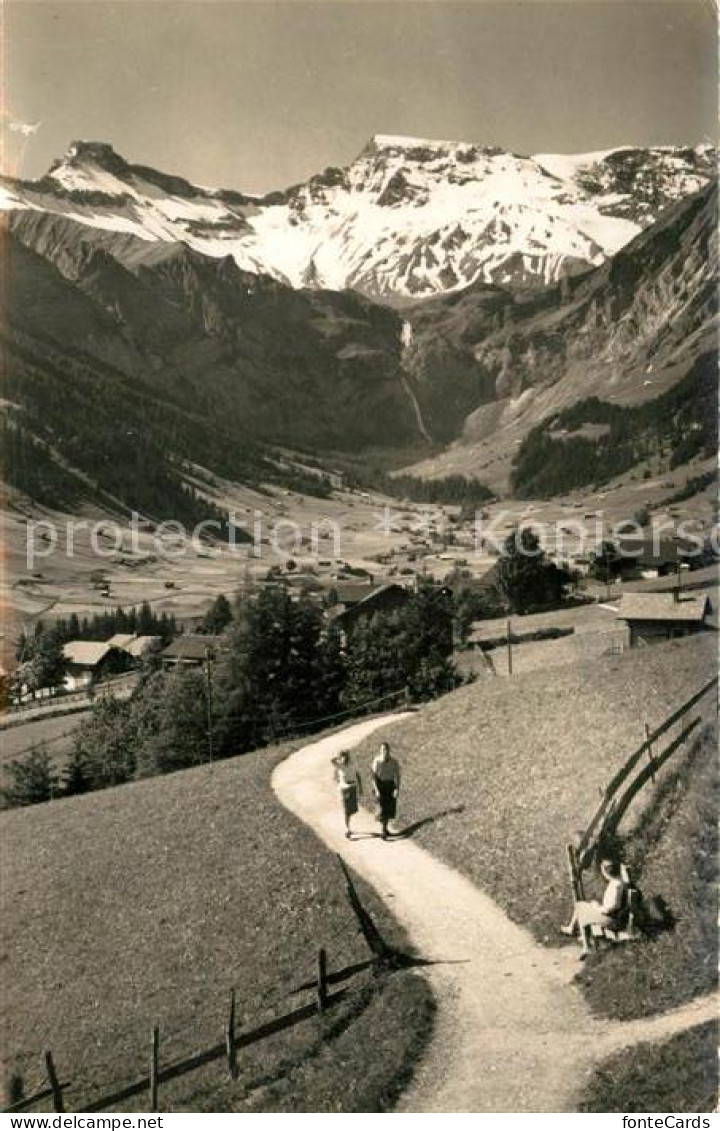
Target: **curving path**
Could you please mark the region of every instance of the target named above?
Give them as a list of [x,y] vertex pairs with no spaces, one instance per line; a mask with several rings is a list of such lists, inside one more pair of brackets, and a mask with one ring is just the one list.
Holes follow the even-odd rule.
[[346,841],[329,759],[341,749],[354,745],[382,726],[409,716],[397,714],[360,722],[297,751],[275,769],[272,785],[281,803],[309,826],[379,893],[423,956],[438,962],[426,968],[438,1005],[434,1037],[397,1109],[402,1112],[572,1112],[575,1097],[596,1061],[614,1050],[641,1040],[664,1037],[717,1015],[714,996],[659,1017],[624,1023],[593,1018],[580,992],[570,983],[577,966],[577,951],[567,947],[557,951],[542,948],[475,885],[409,840],[381,841],[373,818],[362,810],[356,819],[357,839]]

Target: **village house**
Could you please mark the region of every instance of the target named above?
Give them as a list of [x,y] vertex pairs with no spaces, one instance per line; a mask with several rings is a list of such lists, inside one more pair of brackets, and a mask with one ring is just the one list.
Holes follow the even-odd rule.
[[399,584],[393,582],[377,587],[362,585],[347,585],[338,589],[338,603],[329,610],[328,617],[345,632],[351,631],[359,620],[368,618],[377,613],[389,613],[404,608],[411,596],[409,589]]
[[63,683],[67,691],[87,690],[105,678],[124,672],[131,666],[130,658],[120,649],[107,642],[77,640],[68,642],[64,645],[63,652],[66,663],[66,670]]
[[674,539],[655,541],[650,537],[642,539],[624,537],[617,542],[621,557],[615,571],[625,578],[654,579],[676,573],[682,568],[697,566],[700,562],[697,546]]
[[168,645],[161,653],[161,665],[166,670],[185,670],[202,666],[208,659],[213,660],[217,658],[220,638],[214,635],[184,634],[179,636]]
[[627,624],[631,647],[696,633],[710,627],[711,602],[706,594],[690,594],[676,590],[669,592],[647,593],[630,593],[623,596],[618,609],[617,617]]
[[111,647],[117,648],[128,655],[134,662],[139,663],[147,653],[161,644],[161,637],[156,635],[142,635],[117,633],[106,642]]

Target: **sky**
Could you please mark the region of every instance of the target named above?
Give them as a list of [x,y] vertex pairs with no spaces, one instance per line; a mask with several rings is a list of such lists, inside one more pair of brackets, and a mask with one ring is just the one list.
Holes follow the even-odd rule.
[[471,141],[524,153],[593,151],[622,145],[693,144],[717,140],[716,32],[713,0],[232,0],[6,0],[3,33],[2,159],[7,174],[37,178],[76,139],[108,141],[129,160],[180,174],[199,184],[260,192],[293,184],[328,166],[349,163],[376,132]]

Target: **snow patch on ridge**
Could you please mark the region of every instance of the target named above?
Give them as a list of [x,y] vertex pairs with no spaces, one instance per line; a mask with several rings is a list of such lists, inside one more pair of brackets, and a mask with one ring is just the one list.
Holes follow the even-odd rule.
[[105,143],[79,142],[51,169],[47,179],[34,185],[6,182],[0,189],[0,209],[31,208],[61,213],[89,226],[132,233],[143,239],[183,243],[211,257],[233,256],[242,269],[271,275],[295,287],[351,288],[373,295],[429,295],[460,289],[477,280],[508,285],[548,283],[569,272],[601,263],[656,219],[663,206],[701,188],[712,176],[712,149],[623,148],[575,155],[544,154],[528,157],[470,143],[376,134],[354,162],[342,170],[331,170],[287,191],[259,199],[205,188],[128,163]]

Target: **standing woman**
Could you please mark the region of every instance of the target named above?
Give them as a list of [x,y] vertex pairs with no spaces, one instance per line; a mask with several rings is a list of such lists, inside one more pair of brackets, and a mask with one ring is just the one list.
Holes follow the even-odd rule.
[[374,791],[380,807],[380,819],[382,830],[382,839],[388,839],[388,822],[395,819],[401,780],[401,771],[399,762],[390,753],[390,748],[388,742],[382,742],[380,752],[372,764],[372,771]]
[[352,836],[350,825],[352,816],[358,812],[359,799],[362,798],[362,783],[360,775],[348,751],[344,749],[332,761],[335,768],[334,775],[342,800],[345,824],[345,836],[350,840]]

